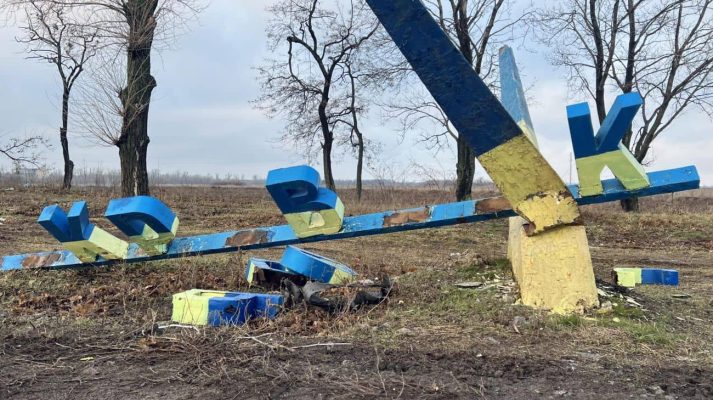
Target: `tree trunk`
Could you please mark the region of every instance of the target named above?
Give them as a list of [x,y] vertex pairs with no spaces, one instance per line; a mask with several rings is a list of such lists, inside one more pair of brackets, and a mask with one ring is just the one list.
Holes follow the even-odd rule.
[[129,27],[129,32],[127,52],[127,85],[120,95],[124,110],[122,126],[122,133],[116,144],[119,148],[122,196],[149,195],[149,185],[147,167],[147,151],[150,140],[148,134],[148,123],[149,107],[153,90],[156,86],[156,82],[151,73],[151,51],[156,25],[154,15],[157,5],[157,0],[130,0],[124,5],[124,9]]
[[456,197],[458,201],[461,201],[470,199],[472,194],[472,187],[474,179],[475,167],[475,155],[472,149],[466,141],[459,136],[457,142],[458,151],[457,166]]
[[363,169],[364,147],[364,142],[361,133],[357,133],[358,141],[358,155],[356,177],[356,184],[357,200],[361,202],[362,194],[362,173]]
[[63,92],[62,105],[62,125],[60,129],[60,138],[62,149],[64,164],[64,172],[62,189],[67,191],[71,189],[73,174],[74,163],[70,159],[67,134],[68,130],[69,97],[70,93],[68,88],[65,88]]
[[[457,141],[457,147],[458,153],[456,169],[457,169],[456,188],[455,187],[457,201],[469,200],[472,195],[472,185],[474,180],[475,166],[475,154],[467,142],[459,135]],[[473,66],[474,58],[473,51],[468,22],[468,0],[458,2],[457,8],[454,12],[454,23],[460,51],[469,63]],[[480,75],[480,65],[476,65],[474,69],[476,73]]]
[[336,188],[332,172],[331,154],[333,142],[333,139],[330,137],[326,138],[322,147],[323,161],[323,168],[325,184],[327,188],[331,190],[335,190]]
[[333,145],[333,134],[330,128],[328,118],[326,112],[327,105],[329,101],[329,93],[331,86],[331,80],[326,76],[321,102],[318,108],[318,114],[323,137],[322,151],[323,159],[323,168],[325,184],[328,189],[335,190],[336,188],[332,172],[331,153]]
[[[126,135],[124,140],[118,142],[121,172],[121,182],[122,196],[128,197],[149,194],[149,186],[146,162],[149,140],[148,136],[141,137],[137,135]],[[133,128],[138,130],[141,128]]]
[[638,212],[639,210],[639,198],[637,197],[633,197],[626,199],[620,200],[620,204],[622,208],[625,212]]

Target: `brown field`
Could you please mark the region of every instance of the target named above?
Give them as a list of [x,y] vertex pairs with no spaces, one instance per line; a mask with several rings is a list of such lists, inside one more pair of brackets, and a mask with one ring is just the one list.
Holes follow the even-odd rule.
[[[241,278],[248,255],[279,259],[282,249],[200,257],[108,268],[64,271],[24,271],[0,274],[0,399],[178,399],[487,398],[660,399],[713,398],[713,197],[707,189],[642,200],[642,214],[623,214],[616,204],[587,207],[584,214],[597,278],[606,284],[613,266],[653,266],[679,269],[680,287],[639,287],[625,294],[642,306],[638,307],[615,295],[611,312],[562,317],[532,310],[517,304],[517,293],[506,258],[507,220],[307,245],[305,247],[350,264],[364,277],[373,278],[384,272],[396,278],[397,289],[388,302],[349,314],[328,315],[318,310],[301,308],[289,311],[273,321],[255,321],[243,328],[200,329],[158,328],[170,318],[171,294],[190,288],[238,290],[247,288]],[[265,190],[258,188],[155,188],[153,194],[172,206],[181,219],[180,235],[275,224],[284,221]],[[44,205],[87,199],[96,217],[117,193],[105,188],[80,188],[69,195],[48,189],[27,188],[5,191],[0,192],[0,255],[56,249],[59,245],[34,222]],[[350,190],[340,192],[350,215],[452,200],[450,194],[426,190],[372,189],[359,205]],[[452,284],[463,281],[487,282],[487,289],[458,289]],[[96,223],[105,228],[111,225],[97,217]]]

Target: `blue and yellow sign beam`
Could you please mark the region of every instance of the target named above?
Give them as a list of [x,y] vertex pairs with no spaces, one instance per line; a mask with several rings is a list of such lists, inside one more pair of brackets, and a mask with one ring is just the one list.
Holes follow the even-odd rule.
[[375,14],[426,87],[462,137],[469,143],[478,160],[516,212],[529,221],[529,233],[535,234],[552,228],[577,222],[580,215],[577,205],[564,183],[542,155],[533,142],[507,111],[476,73],[470,64],[433,18],[420,0],[366,0]]
[[[348,238],[446,226],[509,217],[516,215],[506,198],[498,197],[443,204],[410,209],[345,217],[338,233],[299,238],[290,225],[283,225],[176,238],[168,244],[165,253],[157,255],[149,255],[136,243],[130,244],[125,257],[118,259],[108,259],[100,256],[87,262],[81,260],[69,250],[6,256],[0,259],[1,271],[28,269],[55,269],[110,265],[120,263],[132,263],[199,255],[222,253]],[[675,169],[649,173],[650,186],[639,190],[629,191],[616,179],[602,181],[603,193],[587,197],[579,196],[579,186],[570,186],[568,190],[573,194],[573,200],[582,205],[614,201],[632,197],[641,197],[699,188],[699,176],[694,166]]]

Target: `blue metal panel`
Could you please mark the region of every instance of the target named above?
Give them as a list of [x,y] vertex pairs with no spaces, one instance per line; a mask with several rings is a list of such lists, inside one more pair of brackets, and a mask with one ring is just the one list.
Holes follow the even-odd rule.
[[465,137],[477,157],[521,134],[521,130],[496,98],[476,73],[470,64],[433,18],[425,6],[419,0],[367,0],[367,2],[419,77],[449,118],[459,133]]
[[241,325],[247,322],[251,316],[251,310],[254,306],[255,300],[255,296],[249,293],[236,293],[226,293],[224,297],[213,297],[208,300],[208,325],[212,326],[231,325]]
[[284,303],[284,298],[282,295],[266,294],[257,294],[255,297],[255,301],[252,313],[252,318],[265,318],[274,319],[280,311]]
[[224,297],[211,297],[208,301],[208,325],[212,326],[231,325],[242,325],[252,319],[266,317],[271,319],[276,317],[280,310],[284,302],[284,296],[275,294],[265,294],[234,292],[227,292]]
[[663,269],[643,268],[641,271],[641,284],[666,285],[677,286],[679,283],[679,278],[678,271],[674,270],[667,269]]
[[89,214],[86,201],[74,202],[67,215],[70,235],[72,241],[87,240],[90,238],[94,225],[89,222]]
[[[178,238],[169,243],[166,255],[148,256],[134,244],[130,245],[127,260],[100,260],[90,264],[84,264],[68,251],[63,251],[7,256],[1,259],[2,270],[30,269],[37,268],[55,269],[107,265],[119,263],[128,263],[175,258],[203,254],[222,253],[339,239],[476,222],[516,215],[503,198],[491,198],[478,200],[442,204],[413,209],[361,215],[345,218],[342,230],[336,234],[297,239],[289,225],[283,225]],[[700,179],[695,167],[690,166],[676,169],[649,173],[650,187],[635,191],[628,191],[615,179],[603,180],[604,194],[581,198],[577,185],[568,187],[580,205],[610,202],[632,197],[641,197],[699,188]]]
[[567,106],[567,115],[574,152],[577,159],[617,150],[624,135],[631,126],[633,120],[643,102],[641,97],[637,92],[618,95],[595,137],[593,133],[592,121],[590,109],[588,103],[580,103]]
[[253,267],[264,271],[271,272],[276,272],[281,274],[294,275],[295,274],[279,262],[270,260],[255,258],[250,257],[246,265],[245,272],[245,278],[247,282],[252,282],[254,277],[253,278],[254,271]]
[[633,197],[643,197],[666,193],[676,192],[694,189],[700,187],[700,178],[696,169],[693,165],[686,167],[669,170],[647,173],[651,186],[643,189],[631,191],[626,190],[620,182],[616,179],[610,179],[602,181],[604,192],[599,195],[584,197],[580,197],[579,192],[579,187],[575,185],[568,186],[579,205],[584,205],[616,201]]
[[37,221],[43,227],[59,241],[63,243],[68,242],[86,240],[90,237],[94,226],[89,221],[87,205],[85,201],[74,202],[70,209],[69,213],[65,213],[59,205],[52,205],[44,208]]
[[499,55],[499,68],[501,88],[501,101],[504,107],[515,122],[523,121],[534,133],[533,124],[529,112],[521,80],[513,52],[511,48],[507,46],[503,46],[500,50]]
[[148,196],[136,196],[134,197],[124,198],[111,200],[108,205],[104,215],[125,234],[128,236],[137,236],[144,233],[144,226],[147,225],[152,229],[158,233],[166,233],[171,232],[176,216],[170,208],[158,199]]
[[315,169],[306,165],[292,167],[272,170],[268,174],[266,182],[266,188],[283,214],[287,214],[311,211],[316,211],[335,208],[337,200],[337,195],[333,192],[327,189],[319,188],[320,182],[320,175]]
[[292,246],[287,246],[280,263],[289,270],[297,274],[305,276],[312,280],[327,283],[333,283],[333,277],[341,272],[347,275],[355,276],[358,274],[345,265],[318,254],[314,253]]
[[39,217],[37,222],[58,240],[58,241],[63,242],[71,241],[70,231],[67,216],[63,209],[58,205],[55,204],[44,208]]
[[585,102],[566,106],[567,116],[575,158],[582,158],[591,156],[597,154],[589,105]]
[[620,95],[619,95],[610,109],[601,125],[596,137],[596,141],[597,153],[603,153],[617,150],[620,143],[624,135],[632,125],[632,122],[643,102],[639,93],[634,92]]

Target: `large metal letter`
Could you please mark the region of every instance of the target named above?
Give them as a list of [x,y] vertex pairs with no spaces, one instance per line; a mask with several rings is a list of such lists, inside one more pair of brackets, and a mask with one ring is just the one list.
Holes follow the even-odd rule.
[[67,215],[58,205],[47,206],[41,214],[37,221],[78,258],[83,262],[89,263],[97,261],[97,256],[101,256],[104,260],[123,259],[127,257],[129,244],[90,223],[86,202],[82,201],[74,203]]

